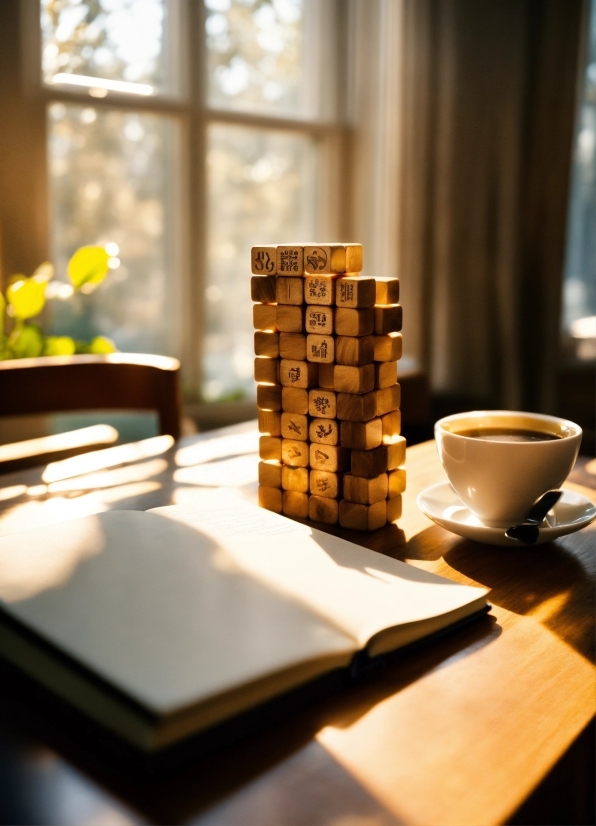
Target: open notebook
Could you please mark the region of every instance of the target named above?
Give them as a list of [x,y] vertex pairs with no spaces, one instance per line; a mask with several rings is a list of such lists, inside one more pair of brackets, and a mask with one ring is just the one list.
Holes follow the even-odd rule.
[[228,493],[207,491],[192,506],[159,508],[148,512],[112,511],[0,538],[0,653],[37,680],[139,748],[152,752],[284,693],[334,669],[350,667],[361,656],[375,658],[486,610],[485,589],[463,586],[256,507]]

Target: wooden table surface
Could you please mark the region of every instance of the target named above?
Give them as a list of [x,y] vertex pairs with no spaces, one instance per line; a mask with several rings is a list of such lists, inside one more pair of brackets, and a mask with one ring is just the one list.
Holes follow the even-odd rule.
[[[594,526],[539,548],[500,549],[464,540],[431,523],[416,507],[416,496],[426,486],[445,478],[432,442],[407,449],[408,484],[402,520],[372,535],[340,530],[349,539],[454,580],[489,587],[492,614],[414,653],[367,682],[313,703],[260,735],[243,740],[208,759],[196,759],[172,775],[144,780],[130,777],[94,753],[94,740],[77,735],[76,724],[65,732],[59,712],[55,718],[47,699],[27,690],[11,673],[0,681],[0,818],[3,823],[135,823],[260,824],[327,824],[331,826],[373,826],[389,824],[496,824],[508,821],[595,716],[594,631]],[[256,429],[249,424],[184,439],[173,446],[169,436],[121,447],[107,456],[109,467],[94,469],[86,462],[97,462],[98,452],[82,458],[79,468],[61,464],[0,476],[0,535],[108,509],[146,509],[166,504],[191,502],[199,485],[226,485],[256,500]],[[581,478],[596,480],[596,468],[588,465]],[[568,482],[566,486],[593,496],[588,489]]]

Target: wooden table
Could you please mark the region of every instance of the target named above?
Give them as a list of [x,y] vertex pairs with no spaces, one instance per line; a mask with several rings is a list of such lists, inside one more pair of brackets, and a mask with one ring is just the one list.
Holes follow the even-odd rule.
[[[257,736],[246,739],[208,759],[196,759],[172,776],[139,781],[101,757],[76,716],[69,722],[46,694],[5,668],[0,680],[0,815],[2,822],[121,824],[135,822],[222,824],[319,824],[366,826],[393,824],[594,823],[585,785],[591,776],[588,728],[595,711],[594,632],[594,526],[539,548],[499,549],[464,540],[431,523],[415,506],[418,491],[444,477],[432,442],[408,448],[408,481],[403,520],[372,535],[341,531],[354,541],[461,582],[489,586],[492,614],[412,654],[366,683],[318,701]],[[64,480],[65,465],[0,476],[0,534],[113,508],[144,509],[170,503],[190,502],[199,484],[233,485],[249,498],[256,499],[256,431],[252,423],[183,440],[172,446],[170,437],[123,447],[111,459],[119,465]],[[588,465],[583,478],[596,480],[596,468]],[[586,488],[568,483],[569,487],[591,494]]]

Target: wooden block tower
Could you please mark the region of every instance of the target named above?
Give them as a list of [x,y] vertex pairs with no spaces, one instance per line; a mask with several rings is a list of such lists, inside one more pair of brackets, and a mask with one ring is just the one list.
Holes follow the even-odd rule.
[[251,252],[253,315],[255,331],[255,372],[260,438],[259,503],[262,507],[291,516],[370,532],[401,517],[401,495],[405,488],[405,440],[400,434],[400,387],[397,381],[397,362],[402,352],[402,309],[399,303],[399,279],[362,277],[363,251],[360,244],[254,246]]

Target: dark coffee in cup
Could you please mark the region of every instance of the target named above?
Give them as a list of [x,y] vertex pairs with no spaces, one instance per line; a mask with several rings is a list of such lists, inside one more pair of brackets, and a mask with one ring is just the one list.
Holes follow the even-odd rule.
[[459,435],[474,438],[491,441],[508,442],[533,442],[555,440],[563,437],[561,435],[542,431],[501,427],[477,427],[457,431]]

